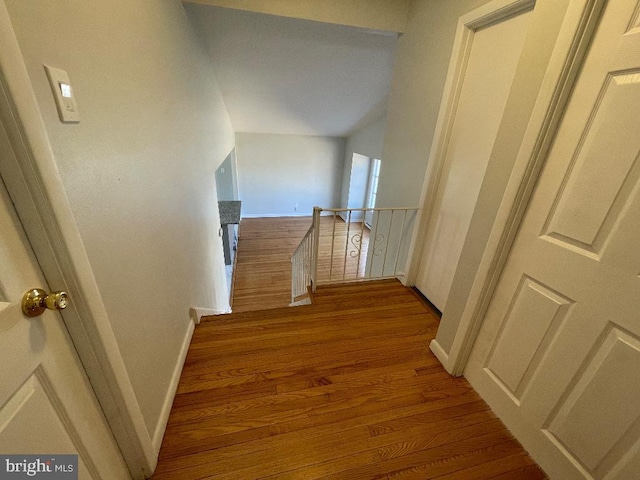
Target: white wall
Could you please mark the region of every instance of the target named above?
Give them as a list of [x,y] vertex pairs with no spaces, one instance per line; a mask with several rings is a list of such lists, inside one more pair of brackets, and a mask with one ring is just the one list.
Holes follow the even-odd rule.
[[[234,134],[210,63],[194,37],[181,3],[176,0],[56,0],[6,0],[66,191],[122,355],[151,438],[164,430],[163,414],[170,405],[170,384],[189,325],[188,307],[228,308],[215,188],[215,169],[234,146]],[[67,70],[77,99],[81,120],[80,124],[61,124],[42,64]]]
[[400,32],[404,31],[406,24],[408,5],[411,0],[351,0],[346,2],[342,0],[324,0],[320,3],[316,0],[281,0],[275,1],[253,0],[186,0],[190,3],[196,3],[268,14],[351,26],[367,29]]
[[386,117],[382,117],[351,134],[347,139],[342,182],[341,203],[342,207],[349,206],[349,193],[353,154],[357,153],[371,158],[382,159],[383,149],[384,134],[386,122]]
[[[345,137],[354,129],[382,115],[391,82],[397,39],[396,35],[383,35],[369,30],[254,13],[231,9],[188,4],[186,10],[201,37],[214,64],[219,67],[218,79],[235,132],[254,132],[289,135],[332,136]],[[260,1],[260,4],[270,7],[282,2]],[[291,0],[291,4],[298,4],[298,0]],[[323,0],[321,10],[328,3]]]
[[402,207],[417,206],[419,200],[438,114],[456,29],[458,17],[490,0],[414,0],[410,7],[406,32],[399,38],[393,77],[389,100],[377,205],[387,207],[398,206]]
[[[415,0],[411,3],[406,32],[399,39],[396,61],[388,108],[378,198],[378,206],[417,206],[419,202],[453,44],[458,18],[490,0]],[[446,311],[443,316],[436,339],[445,352],[449,352],[460,323],[482,255],[532,111],[569,0],[537,0],[521,58],[490,159],[450,291]]]
[[282,216],[311,215],[314,206],[333,208],[338,206],[340,196],[345,148],[345,139],[338,137],[325,137],[244,133],[236,133],[236,152],[238,169],[239,195],[242,205],[242,216]]

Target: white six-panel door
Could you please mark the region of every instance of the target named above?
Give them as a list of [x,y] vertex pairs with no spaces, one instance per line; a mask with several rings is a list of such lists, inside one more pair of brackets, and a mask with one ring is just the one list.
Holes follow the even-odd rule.
[[640,5],[634,0],[611,0],[607,5],[511,253],[467,364],[465,375],[552,478],[561,480],[580,479],[632,480],[640,477],[640,191]]
[[[0,176],[0,454],[29,454],[44,455],[79,454],[79,479],[129,479],[129,474],[60,316],[57,312],[46,311],[41,317],[29,318],[23,315],[21,309],[22,294],[32,288],[47,288],[43,277]],[[0,155],[11,155],[6,144],[0,136]]]

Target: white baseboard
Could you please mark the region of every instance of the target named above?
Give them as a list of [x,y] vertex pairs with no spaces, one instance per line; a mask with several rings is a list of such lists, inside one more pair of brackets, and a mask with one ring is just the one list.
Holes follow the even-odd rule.
[[201,307],[191,307],[189,310],[189,316],[196,326],[199,324],[202,316],[207,316],[222,315],[232,313],[230,308],[224,311],[207,308]]
[[160,449],[179,382],[184,364],[196,325],[199,324],[202,316],[219,315],[231,313],[230,309],[226,311],[221,311],[213,309],[200,307],[192,307],[188,310],[190,319],[176,363],[162,408],[160,418],[154,433],[152,441],[152,444],[156,457],[159,453]]
[[195,327],[194,321],[189,321],[187,330],[184,337],[180,352],[178,356],[167,392],[163,404],[160,417],[153,436],[152,444],[156,457],[159,453],[162,442],[177,389],[184,364],[193,334]]
[[440,362],[447,372],[453,375],[452,370],[449,364],[449,356],[437,341],[438,340],[434,339],[430,342],[429,347],[432,352]]

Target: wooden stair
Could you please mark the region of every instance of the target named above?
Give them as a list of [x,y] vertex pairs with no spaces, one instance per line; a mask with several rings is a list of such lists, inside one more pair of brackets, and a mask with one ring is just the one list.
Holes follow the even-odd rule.
[[450,377],[427,348],[437,329],[438,317],[411,291],[395,280],[319,288],[312,305],[204,317],[195,331],[169,421],[154,479],[259,479],[270,478],[429,479],[543,479],[544,475],[463,378]]
[[294,307],[308,305],[312,304],[313,302],[311,287],[307,287],[307,291],[301,295],[294,297],[292,302],[289,305],[289,307]]

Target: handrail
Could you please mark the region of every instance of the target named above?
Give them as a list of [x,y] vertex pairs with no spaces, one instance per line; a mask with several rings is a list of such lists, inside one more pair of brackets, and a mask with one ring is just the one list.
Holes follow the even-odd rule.
[[321,207],[314,206],[313,213],[313,220],[312,224],[313,232],[313,236],[311,260],[311,284],[312,292],[315,292],[317,287],[318,256],[319,250],[320,219],[321,210],[322,211]]
[[357,208],[334,208],[314,207],[314,210],[318,209],[322,212],[344,212],[349,211],[353,212],[364,211],[374,211],[378,212],[395,210],[400,211],[408,210],[406,211],[417,210],[417,207],[389,207]]
[[291,288],[292,296],[292,305],[301,297],[308,293],[308,288],[312,283],[313,274],[312,269],[313,237],[314,229],[313,223],[306,233],[291,257],[292,269],[292,284]]

